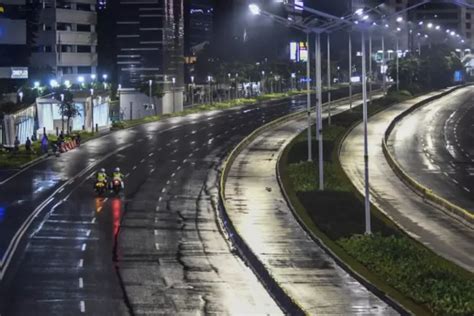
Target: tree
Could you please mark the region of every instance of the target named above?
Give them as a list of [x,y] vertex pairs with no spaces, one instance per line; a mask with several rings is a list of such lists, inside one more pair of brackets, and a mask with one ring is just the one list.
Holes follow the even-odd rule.
[[[75,104],[73,100],[73,94],[68,90],[60,89],[55,91],[54,98],[60,101],[59,109],[59,113],[62,117],[62,118],[66,117],[67,121],[67,131],[71,130],[70,129],[70,120],[80,115],[79,109]],[[62,128],[64,131],[64,118],[62,121]]]

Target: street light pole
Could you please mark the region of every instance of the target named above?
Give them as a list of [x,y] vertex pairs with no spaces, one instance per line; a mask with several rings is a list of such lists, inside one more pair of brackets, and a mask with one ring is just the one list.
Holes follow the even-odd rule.
[[349,51],[349,68],[348,72],[349,78],[349,101],[350,109],[352,109],[352,67],[352,45],[351,32],[348,33],[349,37],[348,41]]
[[399,40],[397,35],[396,42],[396,83],[397,91],[399,91]]
[[328,125],[331,125],[331,52],[330,39],[330,35],[328,32],[327,37],[327,79],[328,99]]
[[317,114],[317,126],[316,137],[318,141],[318,148],[319,146],[318,154],[319,176],[319,188],[322,192],[324,189],[324,180],[323,157],[323,141],[322,108],[322,85],[321,62],[321,34],[317,32],[316,37],[316,43],[315,47],[316,51],[316,84]]
[[309,33],[307,33],[307,40],[306,38],[308,49],[308,57],[306,63],[306,78],[307,100],[307,110],[308,128],[307,132],[308,152],[308,161],[312,161],[312,150],[311,129],[311,96],[310,89],[311,91],[310,78],[310,67],[309,40]]
[[194,76],[191,76],[191,105],[193,108],[194,104]]
[[382,41],[382,64],[383,88],[383,93],[386,94],[386,69],[385,52],[385,38],[383,34],[381,39]]
[[173,89],[173,113],[177,112],[176,111],[175,100],[175,88],[176,78],[173,77],[172,79]]
[[362,31],[362,83],[363,105],[363,111],[364,133],[364,156],[365,178],[365,234],[371,234],[371,227],[370,208],[369,185],[369,168],[368,145],[368,126],[367,103],[367,88],[366,61],[365,36],[365,31]]
[[369,77],[368,75],[369,83],[369,101],[372,101],[372,79],[373,75],[372,62],[372,35],[370,31],[369,34]]

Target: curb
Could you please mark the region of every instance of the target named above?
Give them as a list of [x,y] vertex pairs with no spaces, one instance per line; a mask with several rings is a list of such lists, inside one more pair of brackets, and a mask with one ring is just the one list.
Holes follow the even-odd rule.
[[[241,236],[239,232],[233,224],[227,212],[228,206],[226,202],[225,191],[225,184],[230,168],[238,155],[242,150],[262,132],[273,127],[310,114],[304,109],[279,118],[260,127],[255,130],[241,141],[231,152],[224,161],[221,173],[219,193],[219,209],[225,225],[229,231],[229,235],[244,261],[250,266],[262,283],[285,313],[293,315],[302,315],[307,314],[304,310],[282,287],[265,267],[263,263],[256,256]],[[341,102],[350,98],[346,97],[335,100],[331,102]],[[353,97],[356,97],[361,94],[354,94]]]
[[441,197],[435,193],[429,188],[423,185],[410,176],[399,164],[388,148],[387,142],[390,136],[397,123],[417,109],[435,100],[443,97],[461,88],[466,87],[470,85],[462,85],[449,89],[449,90],[432,97],[426,99],[414,105],[400,114],[391,122],[382,139],[382,151],[389,165],[394,172],[407,186],[424,199],[432,203],[447,214],[457,220],[470,227],[474,227],[474,215],[467,210]]

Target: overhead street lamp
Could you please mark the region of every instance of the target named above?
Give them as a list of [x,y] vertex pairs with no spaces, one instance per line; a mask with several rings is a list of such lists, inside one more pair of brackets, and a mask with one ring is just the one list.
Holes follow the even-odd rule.
[[250,12],[255,15],[261,15],[263,14],[273,20],[288,27],[290,27],[303,32],[306,34],[306,40],[308,47],[308,57],[306,61],[306,79],[305,77],[306,85],[307,107],[307,120],[308,124],[307,129],[307,144],[308,148],[307,153],[307,160],[312,162],[312,157],[311,122],[311,90],[310,81],[311,77],[310,72],[309,36],[310,30],[301,26],[295,24],[288,20],[272,14],[261,10],[259,6],[255,4],[250,4],[249,7]]

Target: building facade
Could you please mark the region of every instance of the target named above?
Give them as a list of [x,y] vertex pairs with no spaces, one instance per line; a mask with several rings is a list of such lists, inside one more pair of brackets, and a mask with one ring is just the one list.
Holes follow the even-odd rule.
[[59,82],[69,81],[76,82],[82,77],[86,80],[90,80],[92,74],[96,74],[98,57],[97,52],[97,40],[96,27],[97,23],[96,6],[96,0],[43,0],[38,19],[38,32],[36,41],[31,58],[31,63],[37,67],[43,67],[50,70],[56,77]]
[[[147,0],[145,1],[123,1],[114,4],[110,3],[108,7],[112,6],[116,17],[116,32],[114,40],[116,41],[116,60],[117,80],[122,92],[124,106],[129,106],[134,109],[123,108],[125,116],[145,106],[141,100],[142,98],[134,94],[131,90],[138,91],[151,80],[153,85],[158,85],[165,95],[161,98],[160,108],[155,113],[167,113],[181,110],[183,102],[184,58],[184,21],[183,0],[169,0],[155,1]],[[142,112],[146,115],[146,111],[141,111],[135,117],[140,117]],[[152,101],[153,107],[159,105]]]
[[[20,67],[28,67],[28,61],[27,32],[26,22],[27,12],[25,4],[25,0],[5,0],[0,3],[0,79],[10,79],[14,80],[27,78],[27,72],[23,73],[26,77],[21,75],[22,78],[16,77],[14,70]],[[1,87],[1,90],[7,87]]]

